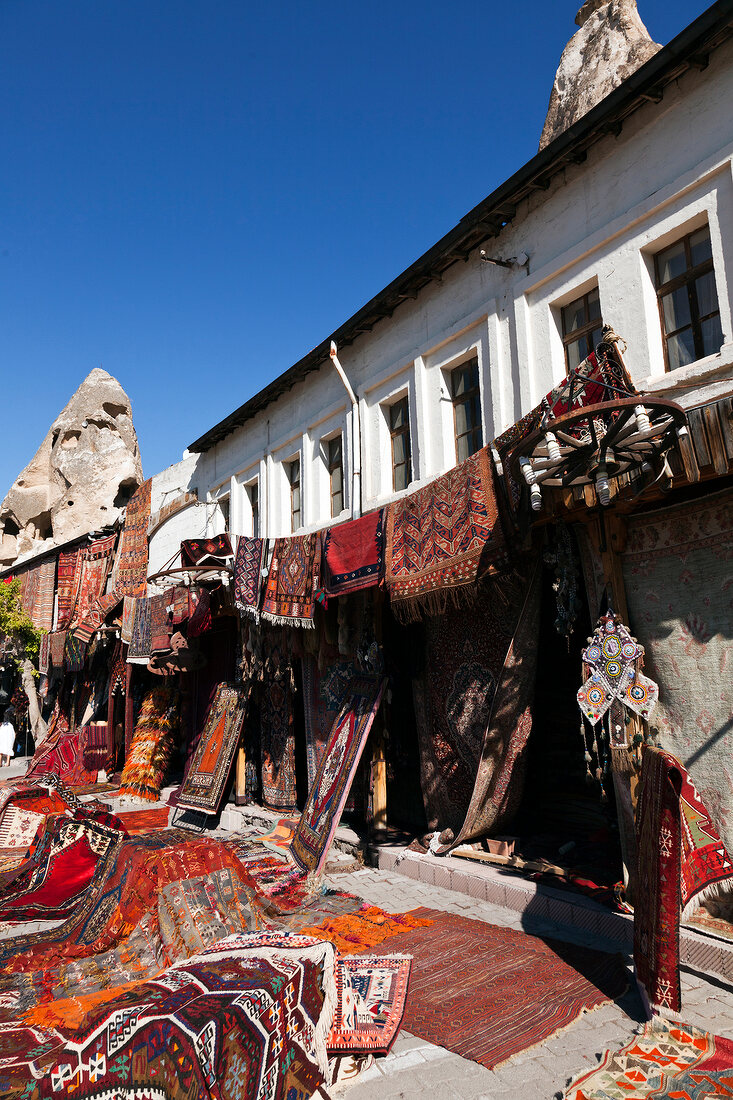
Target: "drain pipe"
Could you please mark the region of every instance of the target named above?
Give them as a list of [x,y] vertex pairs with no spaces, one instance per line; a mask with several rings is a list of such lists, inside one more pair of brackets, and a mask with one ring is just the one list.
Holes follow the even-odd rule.
[[352,485],[351,504],[352,518],[356,519],[361,516],[362,503],[361,482],[360,414],[357,397],[342,367],[338,358],[336,342],[332,340],[330,346],[330,357],[334,366],[346,389],[352,406],[352,439],[353,445],[352,468]]

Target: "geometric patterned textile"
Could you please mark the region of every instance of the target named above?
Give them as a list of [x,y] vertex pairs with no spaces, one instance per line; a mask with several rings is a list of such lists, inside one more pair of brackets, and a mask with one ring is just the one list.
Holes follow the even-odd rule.
[[96,782],[98,769],[88,770],[84,763],[84,732],[83,727],[72,734],[69,730],[62,726],[47,736],[37,748],[33,758],[26,772],[26,779],[42,780],[45,775],[57,776],[64,784],[77,785]]
[[151,601],[145,597],[134,598],[134,612],[133,623],[127,657],[128,662],[139,663],[147,663],[151,655]]
[[121,640],[123,644],[129,645],[131,640],[136,606],[136,598],[125,596],[123,599],[123,608],[121,624]]
[[51,667],[58,671],[63,668],[66,637],[67,632],[64,630],[53,632],[49,637],[49,655]]
[[231,542],[227,533],[209,538],[184,540],[181,544],[181,560],[182,566],[203,566],[222,567],[230,564],[233,553]]
[[291,810],[297,807],[294,723],[292,701],[292,672],[286,653],[276,635],[265,635],[266,658],[264,674],[259,694],[261,731],[261,764],[262,796],[264,805],[275,810]]
[[683,504],[628,517],[626,546],[622,558],[631,629],[645,649],[646,672],[659,684],[660,700],[653,718],[654,741],[675,756],[689,770],[691,778],[729,852],[733,852],[733,693],[730,689],[733,644],[733,491],[729,489]]
[[64,667],[67,672],[80,672],[84,667],[88,642],[83,640],[76,634],[70,630],[66,633],[64,649]]
[[120,796],[128,796],[151,801],[158,800],[174,747],[174,735],[178,725],[179,693],[165,682],[154,688],[145,696],[135,728],[132,743],[126,759],[121,779]]
[[733,1041],[656,1017],[644,1025],[643,1031],[619,1051],[606,1051],[599,1065],[576,1078],[563,1094],[564,1100],[650,1100],[699,1100],[716,1097],[733,1097]]
[[371,1053],[386,1054],[392,1045],[404,1013],[411,963],[410,956],[392,956],[387,957],[369,956],[338,958],[336,965],[336,981],[338,992],[338,1001],[334,1023],[327,1041],[329,1053]]
[[315,781],[292,841],[289,855],[302,870],[320,873],[326,861],[333,836],[339,823],[346,799],[372,724],[379,708],[386,681],[375,676],[358,675],[351,680],[345,700],[333,726],[327,747],[319,765]]
[[234,936],[158,973],[91,1002],[80,1019],[69,1018],[59,1001],[48,1011],[54,1025],[36,1030],[15,1022],[4,1028],[2,1045],[12,1054],[0,1063],[0,1090],[5,1098],[54,1097],[82,1100],[95,1097],[119,1100],[196,1100],[213,1097],[223,1100],[279,1100],[307,1098],[330,1079],[325,1039],[331,1026],[336,1000],[333,947],[325,942],[267,932]]
[[26,582],[23,588],[23,608],[35,627],[47,631],[52,630],[56,571],[56,559],[53,557],[27,571],[23,578]]
[[47,633],[42,635],[40,642],[38,665],[38,669],[41,675],[48,675],[50,664],[50,634]]
[[635,940],[634,952],[640,979],[653,1005],[679,1013],[680,1005],[679,976],[679,927],[681,911],[687,919],[704,897],[713,896],[733,882],[733,864],[688,773],[673,756],[657,748],[645,745],[642,757],[641,789],[637,810],[640,897],[636,900],[634,918]]
[[582,654],[585,675],[590,674],[577,694],[578,704],[589,722],[595,725],[616,700],[648,720],[658,700],[659,692],[658,686],[640,673],[639,668],[643,660],[644,650],[631,635],[620,619],[610,609],[599,621],[589,644]]
[[265,590],[262,617],[273,623],[314,629],[315,593],[320,587],[321,559],[322,544],[320,533],[276,539],[275,545]]
[[488,448],[483,448],[461,464],[424,487],[388,505],[386,531],[386,581],[393,612],[401,621],[414,621],[426,614],[443,614],[451,597],[454,602],[464,602],[472,597],[477,576],[495,572],[506,562],[505,544],[495,495],[493,465]]
[[259,603],[263,579],[262,572],[266,547],[266,540],[241,535],[238,542],[234,565],[234,595],[236,607],[245,615],[259,621],[260,616]]
[[[485,808],[493,804],[500,815],[496,823],[499,830],[510,819],[521,798],[526,760],[525,744],[531,727],[516,714],[503,734],[487,742],[497,690],[528,592],[540,594],[536,585],[530,584],[526,571],[517,576],[509,573],[478,592],[476,603],[470,614],[463,608],[449,607],[443,616],[430,617],[424,622],[425,654],[421,671],[412,681],[420,758],[420,777],[428,827],[432,830],[451,830],[455,837],[461,831],[473,794],[482,758],[486,777],[492,764],[495,793],[483,799]],[[536,649],[536,633],[531,642]]]
[[[583,1011],[590,1011],[621,996],[628,987],[628,976],[621,957],[557,941],[539,939],[524,933],[451,914],[419,908],[411,915],[432,918],[434,925],[403,934],[393,941],[400,954],[413,955],[409,994],[402,1026],[411,1033],[492,1069],[569,1026]],[[388,939],[383,946],[388,950],[393,943]]]
[[232,684],[220,683],[206,717],[205,725],[194,756],[178,796],[177,806],[214,813],[218,811],[231,770],[241,733],[247,708],[249,693],[241,688]]
[[304,654],[302,660],[303,703],[305,726],[308,793],[312,790],[319,764],[326,748],[333,724],[342,706],[349,683],[356,671],[355,663],[345,661],[331,664],[321,673],[316,657]]
[[146,595],[147,589],[148,554],[148,542],[147,537],[151,511],[151,478],[140,486],[127,504],[124,524],[120,539],[120,546],[114,579],[114,588],[119,597],[136,597]]
[[103,593],[117,537],[116,533],[84,546],[79,553],[75,579],[76,589],[70,626],[80,635],[81,640],[88,641],[94,631],[85,621],[94,607],[98,598]]
[[103,770],[111,774],[114,770],[114,749],[110,742],[112,732],[105,721],[104,723],[90,724],[84,727],[83,748],[83,759],[85,768],[90,771],[98,771]]
[[27,850],[33,841],[39,828],[46,818],[45,814],[27,810],[15,805],[10,805],[3,814],[0,829],[0,848],[18,848]]
[[383,566],[383,509],[331,528],[326,533],[324,543],[324,589],[328,596],[336,596],[378,585]]
[[57,617],[56,630],[61,631],[67,628],[71,620],[76,590],[76,570],[80,552],[78,548],[66,552],[61,552],[58,560],[57,583]]

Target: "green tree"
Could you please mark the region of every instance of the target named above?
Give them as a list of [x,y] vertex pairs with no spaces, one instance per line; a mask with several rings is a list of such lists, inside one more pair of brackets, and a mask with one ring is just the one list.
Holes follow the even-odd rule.
[[21,606],[20,597],[20,580],[14,580],[9,582],[0,582],[0,651],[14,662],[21,674],[22,685],[29,702],[29,718],[34,739],[36,743],[44,738],[48,729],[41,715],[35,683],[38,674],[36,668],[42,632],[36,628]]

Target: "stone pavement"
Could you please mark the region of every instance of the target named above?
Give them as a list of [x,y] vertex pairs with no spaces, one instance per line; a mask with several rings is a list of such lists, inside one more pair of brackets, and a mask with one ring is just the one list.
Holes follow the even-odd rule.
[[[631,989],[622,999],[578,1018],[570,1027],[537,1047],[526,1051],[493,1071],[405,1032],[400,1033],[389,1055],[361,1074],[342,1095],[348,1100],[423,1100],[427,1094],[434,1100],[547,1100],[561,1093],[570,1078],[594,1066],[603,1050],[625,1046],[645,1015],[630,971]],[[602,939],[586,930],[543,920],[405,877],[399,873],[365,869],[352,874],[329,874],[328,883],[356,894],[392,913],[422,906],[444,910],[486,922],[618,953],[619,942]],[[733,988],[682,970],[683,1021],[728,1037],[733,1036]]]

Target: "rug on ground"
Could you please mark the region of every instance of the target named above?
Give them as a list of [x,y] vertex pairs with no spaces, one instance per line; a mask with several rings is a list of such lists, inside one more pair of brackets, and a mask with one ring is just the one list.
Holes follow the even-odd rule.
[[578,1076],[565,1091],[563,1100],[675,1100],[699,1100],[716,1097],[733,1097],[733,1041],[697,1029],[656,1018],[644,1026],[643,1031],[619,1051],[605,1051],[599,1066]]
[[334,1022],[327,1041],[329,1054],[355,1053],[387,1054],[402,1022],[406,1003],[411,962],[411,957],[394,955],[339,958],[336,965],[336,978],[338,998]]
[[687,771],[671,754],[651,746],[643,746],[641,787],[637,809],[638,896],[634,902],[634,954],[638,977],[652,1005],[676,1013],[681,1009],[679,967],[679,927],[682,910],[687,916],[702,899],[733,881],[733,864]]
[[220,683],[206,717],[205,726],[192,761],[178,796],[178,807],[196,810],[202,810],[211,814],[217,813],[223,798],[239,742],[247,708],[249,693],[236,685]]
[[[536,938],[508,929],[438,911],[420,908],[412,911],[411,916],[431,918],[433,925],[402,934],[393,942],[401,954],[413,955],[409,996],[402,1026],[410,1033],[492,1068],[568,1027],[582,1012],[595,1009],[622,995],[629,985],[622,958],[561,942]],[[380,949],[386,954],[393,943],[388,938]]]
[[372,724],[378,710],[385,684],[383,679],[365,674],[354,677],[350,683],[344,703],[334,724],[328,744],[319,766],[315,781],[292,841],[290,852],[296,864],[304,870],[320,873],[325,863],[332,838],[338,825],[349,790]]

